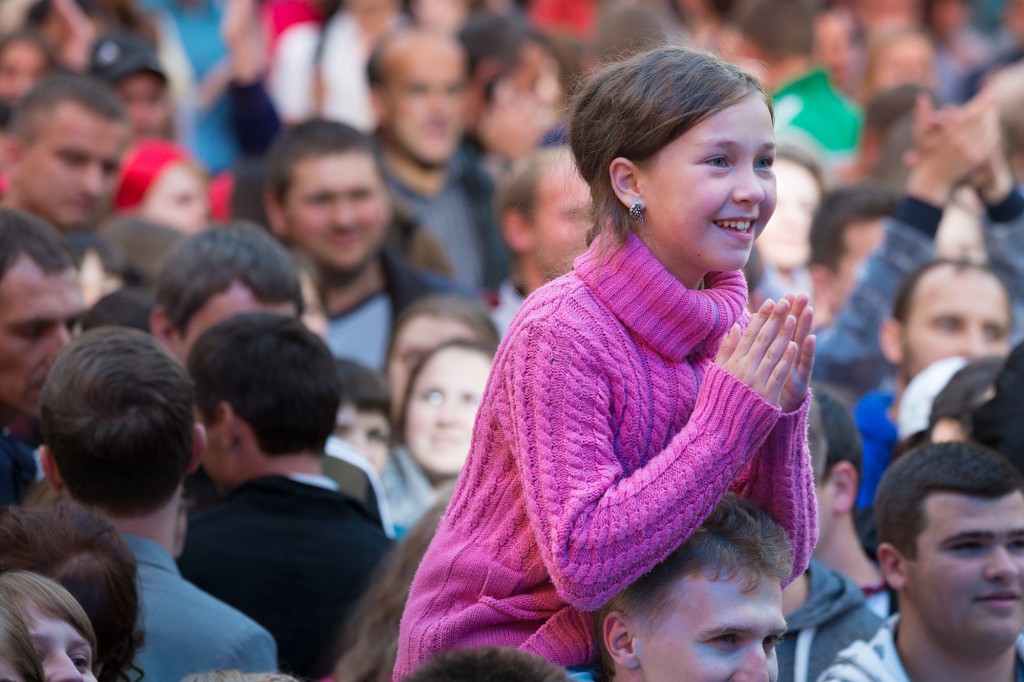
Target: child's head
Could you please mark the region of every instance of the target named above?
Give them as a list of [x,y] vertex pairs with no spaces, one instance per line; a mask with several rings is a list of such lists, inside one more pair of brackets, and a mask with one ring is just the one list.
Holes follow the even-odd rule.
[[336,422],[335,435],[354,446],[368,458],[378,473],[382,472],[387,461],[392,433],[390,414],[390,399],[386,384],[376,372],[357,362],[346,359],[336,359],[335,364],[341,377],[342,399]]
[[[668,46],[604,67],[576,92],[569,125],[570,145],[583,178],[590,184],[596,220],[589,236],[591,241],[600,233],[621,242],[634,230],[677,279],[691,279],[692,272],[740,268],[746,261],[754,236],[764,227],[774,207],[775,182],[771,167],[774,155],[773,114],[769,98],[753,77],[709,53]],[[643,220],[631,218],[630,211],[637,204]]]
[[861,101],[866,104],[879,92],[905,84],[911,84],[930,89],[936,85],[935,62],[935,48],[929,35],[922,29],[914,27],[888,29],[877,33],[870,38],[867,48],[867,60],[861,95]]
[[43,35],[29,29],[11,32],[0,39],[0,101],[13,105],[34,85],[36,81],[52,69],[55,62],[53,54]]
[[0,600],[15,605],[23,618],[42,661],[46,679],[64,679],[97,682],[93,670],[96,641],[94,631],[83,609],[71,594],[56,581],[25,571],[11,571],[0,575]]
[[46,682],[42,664],[21,614],[13,604],[4,599],[0,599],[0,680],[15,682]]
[[778,151],[773,169],[778,179],[778,194],[776,210],[757,243],[757,251],[767,264],[784,273],[806,267],[810,256],[810,232],[812,220],[824,194],[824,183],[821,165],[811,152],[795,146],[781,146]]
[[469,453],[475,417],[484,392],[493,360],[493,349],[471,341],[454,341],[437,347],[425,356],[410,377],[404,412],[400,424],[400,435],[413,458],[436,487],[455,479],[461,470]]

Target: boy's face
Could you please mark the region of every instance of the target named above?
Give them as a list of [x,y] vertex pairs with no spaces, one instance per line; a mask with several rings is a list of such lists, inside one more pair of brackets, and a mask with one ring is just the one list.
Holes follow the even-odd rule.
[[680,579],[670,592],[671,610],[660,623],[643,624],[633,617],[631,627],[631,654],[620,656],[610,647],[615,664],[613,680],[617,682],[654,682],[666,680],[686,680],[690,682],[773,682],[778,678],[778,668],[775,647],[786,629],[781,600],[781,582],[776,578],[762,576],[756,589],[750,590],[745,574],[711,581],[702,574]]
[[387,462],[392,431],[389,419],[385,413],[368,410],[359,410],[349,401],[340,406],[336,420],[335,435],[347,442],[364,454],[378,473],[382,473]]
[[1024,625],[1024,496],[1018,491],[993,500],[953,493],[936,492],[927,496],[923,504],[923,527],[917,538],[915,559],[903,556],[891,544],[883,543],[879,550],[879,556],[887,582],[900,593],[901,613],[900,629],[910,628],[942,649],[969,657],[994,658],[1012,648]]

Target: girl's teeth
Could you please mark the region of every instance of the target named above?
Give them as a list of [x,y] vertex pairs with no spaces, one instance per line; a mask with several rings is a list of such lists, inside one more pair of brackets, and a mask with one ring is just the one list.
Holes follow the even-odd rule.
[[751,225],[751,221],[715,221],[721,226],[730,229],[742,231],[745,231],[749,229]]

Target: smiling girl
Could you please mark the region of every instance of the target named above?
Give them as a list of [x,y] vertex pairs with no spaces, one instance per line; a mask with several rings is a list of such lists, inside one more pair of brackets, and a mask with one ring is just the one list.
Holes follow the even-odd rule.
[[580,88],[572,107],[569,130],[572,152],[595,201],[591,245],[569,274],[538,290],[526,301],[499,350],[474,429],[473,444],[450,505],[414,581],[403,619],[394,679],[401,679],[436,652],[463,646],[516,646],[569,668],[596,661],[590,614],[671,553],[697,528],[730,489],[768,511],[785,527],[793,546],[795,576],[804,571],[817,534],[813,481],[806,445],[807,388],[813,363],[812,315],[804,296],[766,302],[752,318],[745,315],[746,285],[740,271],[775,206],[773,115],[768,97],[751,76],[709,54],[666,47],[606,67]]

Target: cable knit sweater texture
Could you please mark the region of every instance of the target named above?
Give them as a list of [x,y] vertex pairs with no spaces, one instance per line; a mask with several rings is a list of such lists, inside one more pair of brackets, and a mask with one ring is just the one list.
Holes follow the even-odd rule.
[[567,667],[596,661],[590,614],[666,557],[704,521],[723,494],[731,489],[771,512],[785,527],[792,541],[795,576],[805,570],[818,533],[813,478],[806,442],[807,399],[794,413],[785,414],[712,362],[722,338],[735,321],[745,325],[746,284],[740,272],[708,274],[704,291],[688,290],[669,274],[637,237],[630,235],[626,242],[604,253],[593,247],[576,261],[574,271],[538,291],[527,300],[498,352],[475,425],[472,448],[450,506],[415,577],[403,617],[394,679],[399,681],[438,651],[472,646],[513,646]]

